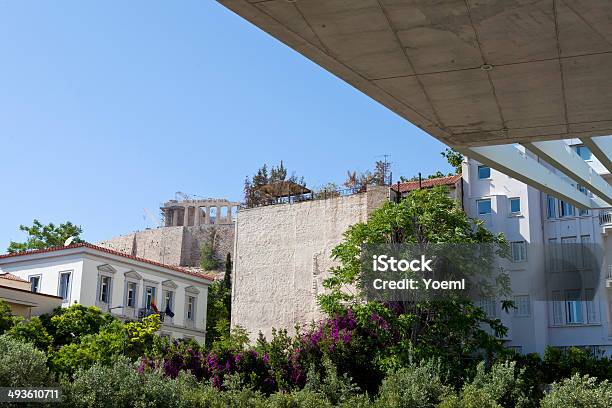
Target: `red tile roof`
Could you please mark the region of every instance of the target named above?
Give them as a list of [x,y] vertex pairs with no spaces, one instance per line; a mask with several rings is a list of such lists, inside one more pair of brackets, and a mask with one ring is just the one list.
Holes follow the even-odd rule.
[[29,282],[17,276],[10,273],[3,273],[5,274],[0,274],[0,278],[9,280],[25,282]]
[[130,255],[114,250],[88,243],[79,243],[71,245],[47,248],[21,252],[0,255],[0,259],[3,259],[28,255],[53,252],[76,248],[88,248],[110,254],[119,256],[141,262],[176,271],[190,275],[214,281],[214,277],[209,275],[199,273],[175,266],[163,264],[158,262]]
[[[421,183],[422,188],[429,188],[437,186],[452,186],[456,184],[461,178],[461,174],[437,178],[431,179],[423,179]],[[419,180],[400,183],[399,185],[399,189],[401,193],[407,192],[419,189]],[[395,191],[397,189],[397,185],[393,185],[392,187]]]

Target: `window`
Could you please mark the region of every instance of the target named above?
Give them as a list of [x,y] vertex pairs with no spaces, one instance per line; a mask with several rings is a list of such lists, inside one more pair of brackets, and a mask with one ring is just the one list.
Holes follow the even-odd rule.
[[521,262],[526,260],[526,245],[525,241],[515,241],[517,242],[512,242],[510,243],[511,249],[512,261],[515,262]]
[[581,263],[582,268],[587,269],[591,269],[594,259],[594,257],[591,251],[592,246],[591,245],[591,235],[581,235],[580,239],[581,245],[580,251]]
[[173,311],[174,307],[174,292],[169,290],[164,290],[163,293],[163,303],[162,308],[164,308],[160,311],[164,311],[169,317],[173,317],[174,315]]
[[583,145],[576,145],[574,146],[573,146],[576,153],[579,156],[584,160],[587,161],[591,160],[592,156],[591,152],[589,148]]
[[578,256],[579,255],[575,235],[570,237],[562,237],[561,239],[562,259],[561,259],[564,270],[576,270],[580,266]]
[[60,274],[59,281],[58,296],[59,296],[64,300],[68,300],[70,294],[71,272],[61,272]]
[[488,318],[496,318],[497,316],[497,312],[496,301],[493,299],[485,299],[487,300],[482,300],[478,301],[478,305],[486,314]]
[[556,218],[556,199],[553,197],[547,195],[547,215],[549,219]]
[[126,303],[126,307],[133,308],[135,308],[136,302],[136,295],[137,287],[136,283],[132,282],[128,282],[127,284]]
[[480,215],[491,214],[492,209],[491,204],[491,199],[484,199],[482,200],[477,200],[477,206],[478,214]]
[[[577,187],[579,191],[585,195],[589,195],[588,191],[585,187],[578,184]],[[588,209],[579,209],[579,216],[586,216],[590,214]]]
[[569,290],[565,292],[565,315],[567,324],[579,324],[583,322],[583,316],[580,293],[580,290]]
[[41,276],[39,275],[35,276],[28,277],[31,285],[31,291],[35,293],[39,293],[40,291],[40,286]]
[[152,304],[156,304],[156,299],[155,301],[156,295],[156,290],[157,288],[153,286],[145,286],[145,309],[150,310]]
[[195,297],[191,296],[187,296],[186,318],[186,319],[191,322],[195,321],[195,307],[196,303],[195,301]]
[[574,208],[575,207],[570,204],[560,200],[560,217],[567,217],[574,216]]
[[480,165],[482,166],[478,166],[478,178],[481,179],[490,179],[491,175],[491,171],[490,167]]
[[520,198],[510,198],[510,214],[512,215],[516,215],[521,213],[521,205]]
[[557,242],[557,238],[548,238],[548,259],[549,263],[548,265],[549,271],[555,272],[559,270],[559,250]]
[[552,291],[553,306],[553,324],[558,325],[563,324],[563,309],[564,305],[560,291]]
[[508,346],[507,348],[511,350],[516,354],[522,354],[522,350],[523,350],[522,346]]
[[598,312],[598,303],[595,299],[595,294],[594,289],[585,289],[584,294],[584,300],[586,308],[586,315],[588,323],[599,323]]
[[101,276],[100,278],[99,295],[98,300],[102,303],[109,304],[110,302],[110,294],[111,278],[108,276]]
[[514,312],[514,317],[528,317],[531,315],[530,300],[530,295],[520,295],[514,297],[515,305],[516,308]]

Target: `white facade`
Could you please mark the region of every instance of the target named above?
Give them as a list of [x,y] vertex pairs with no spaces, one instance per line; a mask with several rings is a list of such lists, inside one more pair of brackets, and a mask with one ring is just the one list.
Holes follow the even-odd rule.
[[[135,320],[153,312],[156,307],[163,316],[163,323],[160,334],[176,338],[193,338],[201,343],[205,340],[208,285],[212,282],[210,278],[178,268],[164,265],[87,244],[78,244],[73,246],[17,254],[0,256],[0,271],[10,273],[27,280],[38,279],[38,292],[63,297],[62,307],[78,303],[87,306],[95,306],[119,318]],[[172,318],[167,312],[174,314]]]
[[[594,210],[582,211],[558,200],[502,173],[470,159],[463,163],[465,211],[471,216],[482,219],[489,230],[496,233],[502,232],[511,244],[514,261],[506,263],[503,268],[510,274],[515,305],[519,308],[509,312],[502,311],[499,305],[491,312],[509,328],[508,345],[524,353],[544,352],[546,346],[564,347],[571,346],[583,346],[596,348],[612,355],[612,290],[608,264],[612,265],[612,238],[606,235],[606,223],[612,230],[612,220],[607,210]],[[546,277],[546,263],[550,248],[557,243],[586,243],[601,245],[605,254],[598,281],[576,290],[551,291],[549,287],[551,278]],[[611,175],[600,162],[586,150],[583,155],[589,165],[609,183]],[[564,141],[574,149],[582,144],[577,138]],[[558,172],[558,176],[572,183],[570,179]],[[596,294],[593,301],[587,301],[591,293]],[[543,291],[548,296],[548,300],[541,300]],[[535,156],[527,150],[526,154],[537,160]],[[552,166],[542,162],[548,168],[553,170]],[[574,181],[573,188],[580,189]]]

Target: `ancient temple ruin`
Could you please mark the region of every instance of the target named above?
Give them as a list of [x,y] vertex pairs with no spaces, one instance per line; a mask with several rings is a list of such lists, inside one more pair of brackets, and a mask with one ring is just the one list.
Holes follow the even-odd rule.
[[203,224],[207,225],[232,224],[235,220],[237,209],[240,203],[236,202],[231,202],[225,199],[214,199],[209,199],[185,200],[181,201],[175,200],[170,200],[164,203],[161,209],[164,219],[164,224],[166,227],[175,226],[197,226]]

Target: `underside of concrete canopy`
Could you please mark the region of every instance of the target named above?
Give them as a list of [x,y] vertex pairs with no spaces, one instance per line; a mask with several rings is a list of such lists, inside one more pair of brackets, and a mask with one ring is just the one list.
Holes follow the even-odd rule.
[[[606,168],[610,169],[611,143],[608,138],[592,138],[612,134],[612,1],[606,0],[232,0],[218,0],[222,4],[446,144],[467,151],[473,147],[520,143],[541,153],[545,150],[557,158],[564,153],[557,147],[529,143],[580,137]],[[588,176],[583,169],[564,169],[565,173]],[[595,176],[598,195],[607,192]],[[600,197],[610,203],[612,197]],[[574,196],[573,202],[583,201]]]

